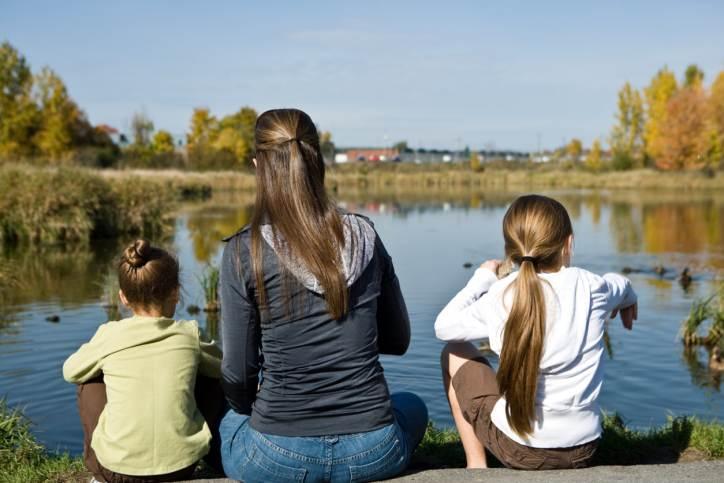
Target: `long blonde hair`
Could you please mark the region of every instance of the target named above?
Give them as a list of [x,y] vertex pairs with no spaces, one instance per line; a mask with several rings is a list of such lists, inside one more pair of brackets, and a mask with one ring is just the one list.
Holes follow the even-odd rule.
[[324,185],[325,167],[316,126],[307,114],[297,109],[276,109],[262,113],[257,120],[255,129],[256,171],[257,186],[255,208],[251,223],[251,255],[258,299],[262,308],[266,307],[266,295],[262,265],[262,245],[261,224],[270,223],[275,237],[279,236],[283,240],[289,257],[300,261],[316,278],[324,290],[324,297],[330,314],[337,320],[346,315],[348,304],[348,290],[340,256],[340,248],[344,246],[344,235],[341,217],[335,205],[328,197]]
[[563,205],[554,199],[538,195],[528,195],[517,198],[506,212],[503,223],[506,257],[520,266],[517,278],[508,288],[513,290],[512,305],[504,330],[499,369],[496,376],[501,393],[506,397],[506,415],[511,428],[522,436],[532,433],[535,416],[535,406],[538,377],[546,330],[546,308],[542,283],[537,272],[553,270],[561,267],[563,252],[573,231],[569,216]]

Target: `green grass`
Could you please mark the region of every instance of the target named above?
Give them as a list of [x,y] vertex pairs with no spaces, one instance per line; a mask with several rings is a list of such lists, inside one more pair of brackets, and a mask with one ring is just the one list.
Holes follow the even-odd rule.
[[52,453],[47,451],[35,438],[30,431],[30,421],[18,410],[9,408],[4,400],[0,400],[0,482],[55,482],[80,481],[84,476],[87,480],[88,475],[80,458],[74,458],[66,454]]
[[[633,430],[626,427],[621,417],[615,414],[604,417],[602,440],[595,457],[595,465],[619,465],[673,463],[683,459],[695,460],[724,458],[724,424],[717,421],[706,422],[690,417],[671,418],[665,425],[647,430]],[[0,482],[52,482],[85,481],[91,476],[84,468],[81,458],[49,451],[39,444],[30,431],[31,424],[19,409],[9,409],[4,400],[0,400]],[[411,470],[465,467],[465,456],[457,432],[453,429],[439,429],[430,424],[420,445],[413,456]],[[502,466],[492,458],[488,461],[491,466]]]
[[199,281],[202,287],[206,303],[205,310],[209,312],[215,312],[219,310],[218,295],[218,289],[220,274],[219,267],[209,264],[199,278]]
[[7,165],[0,167],[0,244],[9,243],[51,244],[63,242],[86,242],[91,239],[125,235],[153,237],[159,235],[169,226],[170,214],[173,209],[173,193],[162,186],[137,177],[126,177],[122,179],[108,180],[89,170],[70,168],[38,168],[20,165]]
[[[718,287],[715,293],[705,299],[698,299],[692,302],[689,314],[682,324],[681,331],[680,331],[684,345],[689,346],[701,344],[711,347],[719,345],[720,347],[724,342],[724,282],[720,282]],[[706,320],[710,320],[709,328],[706,336],[699,335],[699,330]]]
[[[684,455],[694,459],[724,459],[724,424],[717,421],[705,422],[693,417],[685,417],[671,418],[665,425],[647,430],[635,430],[627,428],[620,416],[615,414],[604,417],[602,439],[595,457],[595,465],[626,465],[676,462]],[[421,444],[413,457],[412,467],[420,469],[431,468],[465,467],[465,455],[457,433],[454,429],[439,429],[430,424]],[[490,466],[501,466],[493,459]]]

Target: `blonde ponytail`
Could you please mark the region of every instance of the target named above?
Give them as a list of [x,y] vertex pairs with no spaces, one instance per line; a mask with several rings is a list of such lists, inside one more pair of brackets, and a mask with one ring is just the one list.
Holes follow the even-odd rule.
[[536,416],[536,398],[538,378],[546,331],[546,308],[543,286],[538,274],[542,270],[554,270],[561,266],[562,254],[572,230],[570,219],[564,207],[557,201],[547,197],[536,195],[528,195],[516,199],[506,213],[503,225],[506,256],[520,267],[517,278],[509,287],[512,292],[512,305],[504,329],[499,369],[496,376],[501,393],[506,397],[506,415],[511,428],[522,436],[531,434]]

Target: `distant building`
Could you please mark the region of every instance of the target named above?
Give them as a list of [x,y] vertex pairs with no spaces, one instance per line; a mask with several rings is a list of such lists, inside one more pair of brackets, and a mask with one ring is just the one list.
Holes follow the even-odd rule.
[[372,163],[391,161],[400,161],[400,153],[398,149],[392,148],[351,148],[346,151],[346,161],[342,162],[353,161],[364,161]]

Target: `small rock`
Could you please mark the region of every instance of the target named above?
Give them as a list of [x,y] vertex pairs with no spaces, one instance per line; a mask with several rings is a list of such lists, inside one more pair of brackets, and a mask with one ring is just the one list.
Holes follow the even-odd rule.
[[56,323],[60,322],[60,316],[55,314],[46,317],[45,320],[49,322]]
[[467,262],[463,263],[463,268],[464,268],[468,269],[472,267],[474,265],[470,262]]
[[192,305],[194,304],[187,306],[187,312],[191,315],[195,315],[199,313],[200,313],[201,309],[196,305]]

